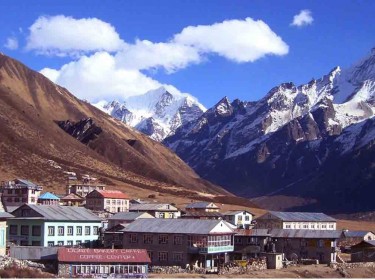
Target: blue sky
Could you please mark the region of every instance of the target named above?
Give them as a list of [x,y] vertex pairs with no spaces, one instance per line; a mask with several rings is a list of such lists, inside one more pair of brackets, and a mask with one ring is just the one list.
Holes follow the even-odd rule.
[[[32,68],[43,73],[58,83],[66,87],[79,97],[95,102],[104,99],[120,99],[124,96],[136,95],[163,84],[174,90],[193,95],[206,107],[212,106],[224,96],[249,101],[260,99],[273,87],[283,82],[305,83],[314,78],[318,78],[327,73],[335,66],[348,67],[370,52],[375,45],[374,18],[375,1],[242,1],[238,0],[218,1],[171,0],[167,1],[6,1],[0,2],[2,14],[0,21],[0,51],[21,61]],[[292,25],[294,17],[304,10],[308,11],[298,24]]]

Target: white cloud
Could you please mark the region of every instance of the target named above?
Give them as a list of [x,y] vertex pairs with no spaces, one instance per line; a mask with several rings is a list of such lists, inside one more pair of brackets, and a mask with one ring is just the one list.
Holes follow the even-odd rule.
[[139,95],[156,88],[163,86],[176,93],[180,93],[178,89],[170,85],[163,84],[142,72],[144,70],[163,68],[169,73],[185,68],[192,64],[198,64],[205,60],[206,55],[214,54],[236,62],[252,62],[266,55],[284,55],[288,53],[289,46],[262,21],[255,21],[249,17],[244,20],[229,20],[211,25],[186,27],[180,33],[173,35],[171,40],[164,42],[153,42],[146,40],[137,40],[133,43],[124,42],[119,36],[111,25],[97,19],[75,19],[63,16],[40,17],[30,26],[26,49],[45,55],[68,55],[73,56],[74,60],[58,69],[44,68],[40,72],[56,83],[65,87],[80,98],[95,102],[101,100],[122,99],[129,96]]
[[198,52],[195,48],[189,46],[178,44],[172,42],[168,43],[155,43],[145,40],[136,40],[135,44],[129,44],[120,52],[116,56],[118,64],[128,69],[133,69],[140,70],[163,67],[167,72],[171,73],[179,69],[186,68],[188,65],[201,62],[201,58]]
[[16,37],[9,37],[4,45],[7,49],[14,50],[18,49],[18,41]]
[[296,26],[300,27],[308,25],[311,25],[314,19],[313,18],[310,10],[304,9],[306,10],[301,10],[299,14],[298,14],[293,17],[293,21],[291,24],[292,26]]
[[76,19],[61,15],[49,17],[45,16],[39,17],[29,28],[30,33],[27,39],[26,49],[35,51],[40,54],[66,56],[66,55],[77,56],[88,52],[99,51],[107,51],[111,52],[119,50],[125,44],[120,38],[114,27],[107,23],[95,18],[90,18]]
[[90,56],[82,56],[79,60],[68,63],[58,70],[47,68],[42,69],[40,72],[54,82],[65,87],[78,97],[82,99],[86,99],[90,101],[121,99],[128,96],[140,95],[152,89],[162,86],[162,84],[137,70],[129,70],[116,67],[115,57],[106,52],[98,52]]
[[243,20],[229,20],[211,25],[190,26],[183,29],[181,33],[175,35],[173,40],[175,43],[187,45],[195,48],[202,53],[214,53],[236,62],[252,62],[268,54],[279,55],[284,55],[288,53],[289,47],[278,35],[273,32],[267,24],[260,20],[256,21],[250,18]]

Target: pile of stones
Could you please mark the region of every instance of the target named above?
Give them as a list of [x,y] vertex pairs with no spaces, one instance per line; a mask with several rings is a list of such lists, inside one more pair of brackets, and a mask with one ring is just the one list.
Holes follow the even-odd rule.
[[0,256],[0,269],[5,269],[9,267],[17,267],[22,269],[25,268],[34,268],[43,270],[46,267],[42,264],[41,264],[26,260],[20,260],[6,256]]

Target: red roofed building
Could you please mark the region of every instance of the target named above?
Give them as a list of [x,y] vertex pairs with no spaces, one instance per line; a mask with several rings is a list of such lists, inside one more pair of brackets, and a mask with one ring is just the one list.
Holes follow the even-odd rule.
[[86,203],[85,207],[91,210],[98,211],[106,211],[111,213],[124,212],[129,211],[129,200],[128,196],[120,191],[114,190],[95,190],[91,192],[86,196]]
[[117,278],[143,278],[147,277],[148,265],[151,261],[146,250],[142,249],[92,249],[70,248],[59,248],[57,256],[58,260],[58,276],[67,278],[83,277],[108,278],[106,277]]

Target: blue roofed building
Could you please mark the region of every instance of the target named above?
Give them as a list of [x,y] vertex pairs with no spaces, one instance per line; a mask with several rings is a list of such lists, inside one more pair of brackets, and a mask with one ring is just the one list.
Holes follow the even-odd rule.
[[60,201],[60,198],[53,194],[49,192],[48,192],[41,194],[38,199],[38,204],[43,205],[59,205]]

